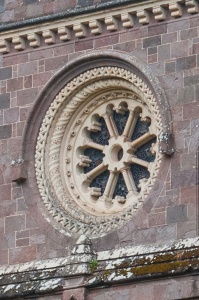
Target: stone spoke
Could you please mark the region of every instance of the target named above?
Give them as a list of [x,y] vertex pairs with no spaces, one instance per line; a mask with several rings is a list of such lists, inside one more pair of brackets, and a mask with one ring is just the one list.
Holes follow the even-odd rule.
[[147,143],[149,141],[155,137],[155,134],[151,134],[148,130],[148,132],[144,134],[140,137],[131,143],[131,146],[136,149]]
[[134,112],[136,111],[130,110],[129,111],[129,116],[127,121],[123,132],[122,135],[125,137],[131,138],[132,135],[138,118],[138,113]]
[[110,135],[110,138],[115,137],[119,136],[118,135],[118,131],[114,121],[113,116],[111,113],[107,112],[101,116],[104,118],[104,119],[106,123],[107,128]]
[[104,150],[104,146],[100,144],[90,141],[86,141],[84,144],[84,146],[91,148],[92,148],[102,151]]
[[149,165],[150,164],[146,161],[138,158],[134,156],[131,156],[128,162],[137,164],[141,166],[146,167],[148,170]]
[[131,172],[130,168],[126,168],[122,170],[121,170],[123,177],[129,194],[130,193],[135,192],[137,191],[135,183]]
[[110,172],[109,178],[106,185],[105,190],[103,195],[106,200],[108,198],[111,199],[113,198],[113,194],[118,180],[118,175],[119,175],[118,173]]
[[107,169],[107,167],[102,161],[102,163],[89,172],[85,174],[86,178],[86,180],[92,181],[95,178]]

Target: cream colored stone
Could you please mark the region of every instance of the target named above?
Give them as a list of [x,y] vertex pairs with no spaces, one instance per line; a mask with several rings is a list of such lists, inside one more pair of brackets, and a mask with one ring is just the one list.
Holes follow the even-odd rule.
[[27,40],[29,41],[29,45],[32,47],[39,47],[40,45],[40,38],[39,34],[33,33],[31,33],[27,35]]
[[58,34],[59,36],[61,41],[67,41],[71,39],[71,29],[64,26],[65,27],[59,27],[58,30]]
[[137,11],[137,16],[139,19],[139,23],[142,24],[149,24],[150,20],[150,13],[146,10],[145,9],[143,10]]
[[130,13],[125,13],[121,14],[122,27],[123,26],[125,28],[130,28],[134,26],[134,22],[133,17]]
[[0,53],[5,54],[5,53],[9,53],[10,51],[10,43],[6,40],[0,40]]
[[12,42],[14,45],[15,50],[24,50],[25,48],[25,39],[21,37],[13,37]]
[[56,36],[54,31],[52,30],[48,30],[50,29],[43,31],[42,34],[44,38],[44,42],[47,44],[54,44],[55,42],[55,40]]
[[[138,77],[126,70],[114,67],[101,67],[83,73],[68,84],[53,101],[45,117],[39,133],[35,156],[35,163],[38,187],[43,201],[49,212],[64,229],[69,232],[99,236],[120,226],[130,218],[143,202],[150,191],[156,177],[161,160],[161,154],[157,152],[155,161],[151,163],[138,159],[134,153],[136,147],[142,145],[161,132],[162,126],[157,104],[152,93],[144,82]],[[149,169],[150,178],[141,180],[140,185],[141,190],[138,194],[129,166],[134,162]],[[104,146],[93,141],[89,135],[89,131],[97,132],[101,130],[100,117],[105,118],[109,133],[109,144]],[[135,127],[135,121],[139,114],[147,122],[151,120],[149,132],[133,142],[129,139]],[[91,158],[84,154],[85,147],[91,147],[104,153],[104,157],[101,163],[87,173],[83,173],[83,168],[91,164]],[[124,129],[123,134],[119,135],[112,116],[114,110],[121,114],[129,109],[130,115]],[[118,195],[113,199],[113,191],[121,172],[128,190],[126,199]],[[96,186],[90,187],[90,183],[105,170],[110,170],[104,193]],[[59,112],[59,117],[56,124],[52,126],[52,122]],[[53,202],[51,202],[50,191],[53,191]],[[69,103],[64,100],[73,95]],[[46,176],[48,176],[48,186],[46,186]],[[113,221],[117,214],[117,224]],[[47,189],[50,184],[50,190]]]

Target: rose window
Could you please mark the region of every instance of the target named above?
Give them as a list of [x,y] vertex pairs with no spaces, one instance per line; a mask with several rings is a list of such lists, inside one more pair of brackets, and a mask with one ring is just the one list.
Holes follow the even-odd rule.
[[35,159],[37,182],[41,197],[47,209],[57,222],[55,226],[61,226],[61,230],[71,234],[88,234],[95,237],[100,236],[117,228],[129,220],[144,201],[152,188],[158,172],[162,156],[158,151],[158,137],[162,131],[162,125],[158,106],[152,92],[142,80],[134,74],[127,70],[115,67],[100,67],[85,72],[74,78],[65,86],[55,98],[45,116],[38,137]]
[[[153,170],[156,148],[156,131],[151,113],[145,104],[137,101],[134,94],[116,91],[107,93],[100,96],[95,101],[98,105],[88,109],[89,113],[82,115],[82,108],[79,109],[78,120],[81,116],[81,124],[72,130],[74,134],[73,141],[73,149],[66,148],[66,156],[69,163],[66,167],[65,173],[71,176],[76,184],[71,188],[69,183],[68,185],[69,190],[80,195],[81,200],[77,200],[85,211],[89,211],[93,214],[111,214],[122,210],[135,202],[139,196],[143,185],[148,179]],[[106,101],[99,101],[104,98]]]

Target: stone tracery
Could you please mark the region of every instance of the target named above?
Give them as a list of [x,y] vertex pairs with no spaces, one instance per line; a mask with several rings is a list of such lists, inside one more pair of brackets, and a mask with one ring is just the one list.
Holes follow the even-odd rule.
[[[131,217],[133,213],[145,199],[150,190],[157,175],[161,158],[161,154],[157,152],[157,144],[152,139],[160,134],[162,126],[158,106],[152,93],[142,80],[127,70],[114,67],[102,67],[90,70],[73,79],[59,94],[52,103],[45,117],[39,134],[36,152],[36,162],[37,180],[42,198],[49,211],[59,223],[68,231],[80,234],[88,233],[94,236],[103,234],[121,225]],[[142,167],[150,172],[150,177],[146,178],[141,171],[143,178],[134,180],[133,176],[132,167],[137,165]],[[140,152],[136,150],[142,147],[147,143],[152,160],[146,161]],[[102,162],[89,170],[92,161],[91,156],[95,157],[96,151],[102,154]],[[97,176],[108,170],[109,174],[104,176],[103,190],[95,183]],[[125,196],[118,192],[117,181],[127,192]],[[102,144],[96,143],[95,136],[101,132]],[[140,126],[145,124],[145,132],[139,136]],[[123,122],[116,118],[124,116],[128,114]],[[88,154],[93,148],[94,154]],[[108,135],[104,135],[105,131],[106,127]]]

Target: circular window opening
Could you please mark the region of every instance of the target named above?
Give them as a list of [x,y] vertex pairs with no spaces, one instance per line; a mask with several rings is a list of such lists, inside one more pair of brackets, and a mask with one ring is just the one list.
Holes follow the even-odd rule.
[[86,72],[73,79],[56,97],[52,103],[45,117],[39,133],[36,151],[36,172],[38,185],[43,201],[49,212],[56,220],[61,229],[71,234],[88,234],[95,237],[100,236],[112,230],[122,226],[125,222],[129,220],[143,202],[150,191],[156,178],[161,160],[161,154],[157,151],[158,147],[157,137],[162,129],[160,115],[156,101],[152,93],[145,83],[134,74],[127,70],[114,67],[101,67]]

